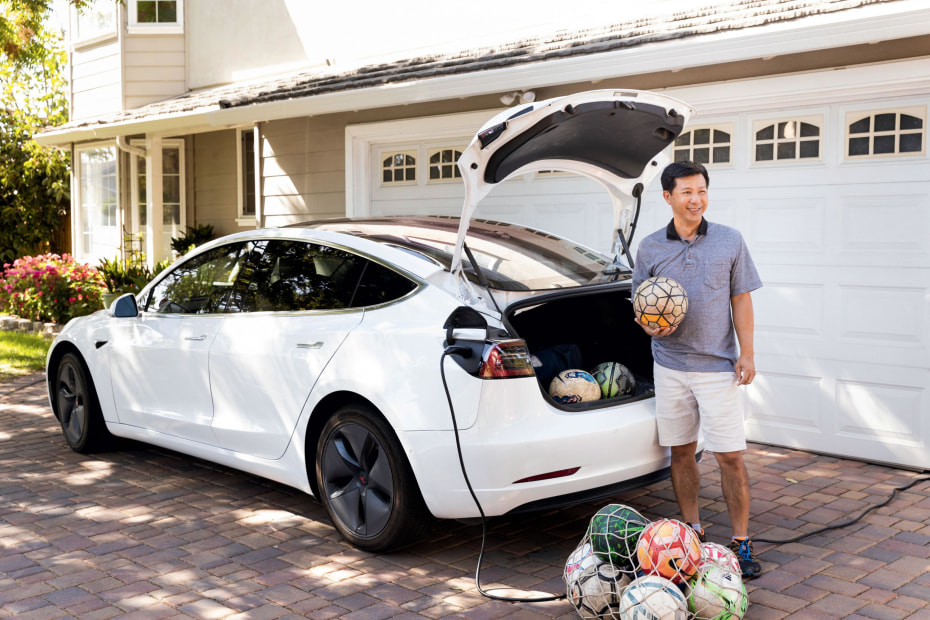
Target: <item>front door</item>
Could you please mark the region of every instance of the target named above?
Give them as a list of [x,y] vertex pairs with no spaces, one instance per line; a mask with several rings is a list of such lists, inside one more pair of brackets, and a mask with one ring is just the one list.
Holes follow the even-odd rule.
[[110,346],[113,394],[120,422],[156,432],[215,445],[211,427],[213,408],[209,371],[209,351],[224,320],[223,311],[228,297],[250,252],[250,244],[241,242],[220,246],[176,266],[162,278],[143,303],[139,317],[112,319]]

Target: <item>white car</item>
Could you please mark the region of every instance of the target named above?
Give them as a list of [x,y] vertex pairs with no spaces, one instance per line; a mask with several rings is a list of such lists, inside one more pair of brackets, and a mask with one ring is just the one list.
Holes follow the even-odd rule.
[[[272,479],[312,494],[324,504],[340,533],[357,547],[374,551],[394,548],[415,539],[429,518],[472,518],[480,514],[465,477],[487,516],[605,497],[668,476],[669,452],[657,445],[649,338],[632,320],[629,243],[643,189],[668,163],[668,148],[682,130],[692,110],[679,100],[647,92],[600,90],[530,104],[500,113],[480,130],[458,163],[467,188],[463,216],[344,219],[238,233],[203,245],[177,261],[138,294],[121,296],[108,310],[70,321],[52,345],[47,358],[48,397],[70,447],[79,452],[107,449],[112,436],[135,439]],[[475,206],[498,182],[531,170],[568,170],[595,179],[605,187],[616,209],[616,256],[608,256],[559,237],[516,224],[471,219]],[[588,370],[607,360],[624,364],[636,378],[632,393],[575,404],[557,402],[547,392],[552,375],[571,366]]]

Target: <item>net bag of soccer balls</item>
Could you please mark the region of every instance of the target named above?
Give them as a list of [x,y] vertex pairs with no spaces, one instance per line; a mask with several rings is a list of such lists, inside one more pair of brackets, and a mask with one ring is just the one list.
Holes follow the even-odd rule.
[[633,508],[620,504],[608,504],[592,517],[585,535],[567,560],[563,574],[568,600],[583,619],[608,618],[624,620],[742,620],[748,606],[748,599],[736,556],[727,548],[715,543],[701,543],[692,529],[680,521],[669,519],[649,521]]

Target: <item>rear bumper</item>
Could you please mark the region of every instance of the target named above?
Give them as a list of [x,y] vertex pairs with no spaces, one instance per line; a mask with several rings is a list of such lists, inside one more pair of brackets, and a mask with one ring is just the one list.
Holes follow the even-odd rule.
[[[477,414],[473,417],[462,411],[462,417],[474,419],[474,424],[459,431],[463,459],[469,480],[486,514],[490,516],[554,505],[563,505],[607,496],[665,478],[670,462],[668,450],[658,445],[653,398],[582,412],[566,412],[555,407],[541,392],[534,377],[521,379],[484,381]],[[459,462],[454,432],[445,431],[408,431],[400,434],[427,505],[434,515],[441,518],[470,518],[479,514],[465,483]],[[571,475],[526,482],[517,481],[558,471],[576,469]]]

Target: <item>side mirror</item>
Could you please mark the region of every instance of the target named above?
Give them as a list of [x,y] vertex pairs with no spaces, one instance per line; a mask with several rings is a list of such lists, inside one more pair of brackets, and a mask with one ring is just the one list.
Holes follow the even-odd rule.
[[128,317],[138,317],[139,311],[136,299],[132,293],[126,293],[115,300],[110,306],[108,310],[110,316],[119,318]]

